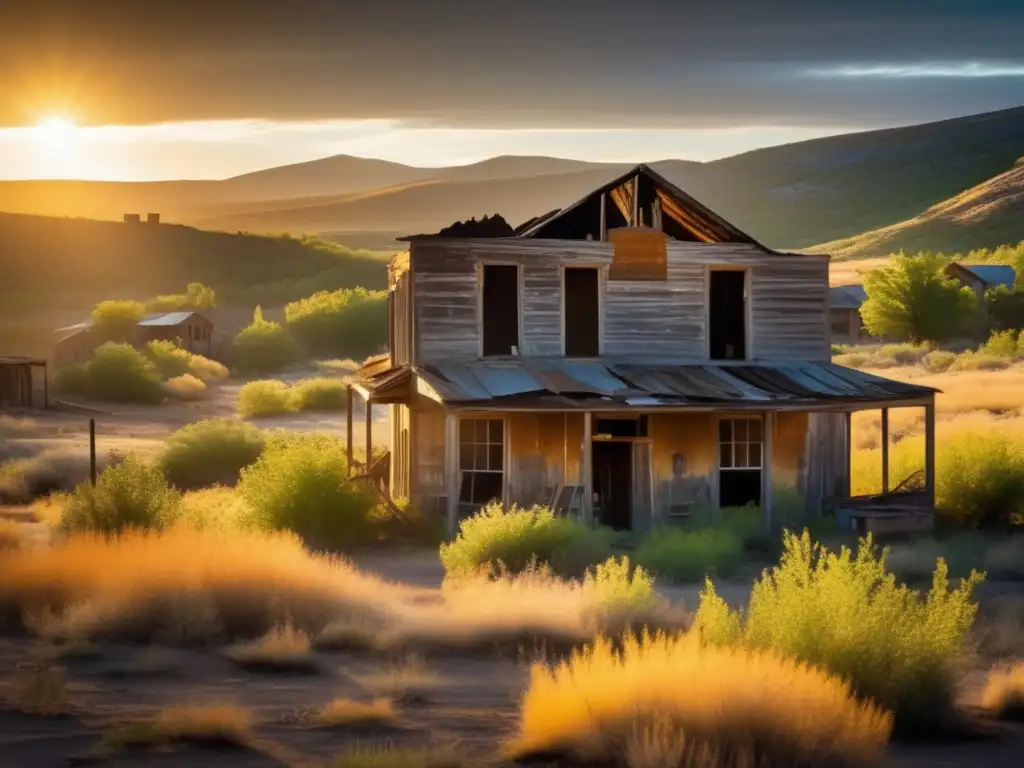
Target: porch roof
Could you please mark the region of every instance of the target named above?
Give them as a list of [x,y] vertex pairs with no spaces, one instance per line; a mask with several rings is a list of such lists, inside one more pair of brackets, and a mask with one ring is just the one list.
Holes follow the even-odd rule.
[[451,406],[566,408],[578,409],[679,407],[717,405],[740,406],[863,403],[882,403],[929,398],[937,389],[891,380],[827,362],[805,362],[781,364],[697,364],[659,365],[603,361],[578,361],[559,359],[522,359],[516,360],[453,362],[419,366],[375,366],[355,372],[353,380],[378,402],[402,402],[413,390]]

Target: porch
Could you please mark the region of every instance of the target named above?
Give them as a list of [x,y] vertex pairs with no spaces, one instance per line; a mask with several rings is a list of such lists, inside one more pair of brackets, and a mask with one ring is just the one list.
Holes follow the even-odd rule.
[[[467,364],[447,371],[392,368],[382,361],[377,373],[355,379],[351,386],[371,404],[388,403],[392,417],[391,491],[444,514],[451,530],[490,499],[523,506],[549,504],[562,514],[623,529],[639,530],[686,521],[700,507],[716,510],[752,504],[761,508],[768,527],[777,504],[799,503],[809,512],[835,514],[847,527],[863,526],[865,518],[913,508],[929,516],[934,504],[934,390],[887,380],[827,364],[814,364],[820,389],[834,391],[812,393],[794,377],[792,386],[803,391],[785,392],[781,369],[747,366],[678,366],[659,368],[571,364],[577,380],[569,380],[564,367],[537,371],[514,365],[475,364],[472,382],[466,375]],[[894,407],[923,407],[926,426],[925,474],[921,487],[911,490],[890,485],[888,469],[888,413]],[[866,499],[850,498],[851,417],[853,412],[882,408],[883,481],[880,495]],[[528,388],[525,371],[562,389],[508,393],[510,387]],[[657,380],[690,389],[686,398],[651,392]],[[486,398],[463,391],[474,385],[507,392]],[[808,382],[808,372],[789,365],[789,374]],[[718,386],[715,398],[709,397],[711,385]],[[608,395],[592,391],[603,384]],[[644,391],[636,384],[648,377]]]

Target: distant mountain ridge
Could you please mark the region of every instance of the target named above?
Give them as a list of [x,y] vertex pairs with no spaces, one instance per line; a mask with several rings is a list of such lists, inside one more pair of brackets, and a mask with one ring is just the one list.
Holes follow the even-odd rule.
[[[232,231],[315,233],[411,233],[437,230],[458,220],[498,213],[514,225],[543,212],[566,205],[634,163],[600,163],[535,156],[500,156],[469,165],[444,168],[421,168],[390,162],[342,155],[260,171],[220,181],[178,181],[147,183],[52,181],[0,182],[0,210],[118,220],[124,212],[160,211],[166,220]],[[769,246],[796,249],[839,240],[896,224],[1006,171],[1024,152],[1024,106],[1019,108],[926,124],[844,135],[761,149],[708,163],[668,160],[647,163],[692,195]]]

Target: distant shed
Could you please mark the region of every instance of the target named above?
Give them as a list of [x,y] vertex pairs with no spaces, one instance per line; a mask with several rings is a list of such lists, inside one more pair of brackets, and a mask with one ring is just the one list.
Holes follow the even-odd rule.
[[[36,405],[48,407],[48,386],[47,363],[43,358],[17,357],[0,357],[0,407],[32,407]],[[41,376],[35,375],[41,372]]]

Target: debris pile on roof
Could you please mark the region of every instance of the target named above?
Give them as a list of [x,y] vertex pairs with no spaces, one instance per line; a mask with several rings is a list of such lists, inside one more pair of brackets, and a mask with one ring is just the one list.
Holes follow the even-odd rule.
[[510,237],[514,236],[515,230],[499,213],[492,216],[484,215],[479,221],[474,217],[464,222],[458,221],[432,235],[415,235],[408,238],[399,238],[399,240],[405,240],[413,238],[432,237],[461,238],[487,238]]

